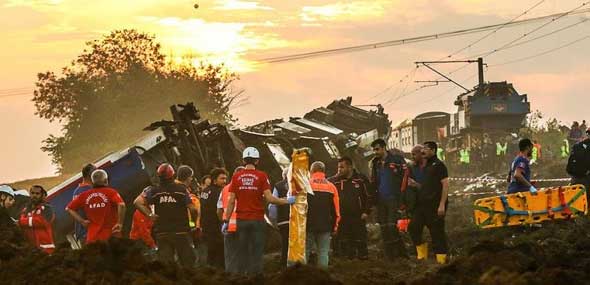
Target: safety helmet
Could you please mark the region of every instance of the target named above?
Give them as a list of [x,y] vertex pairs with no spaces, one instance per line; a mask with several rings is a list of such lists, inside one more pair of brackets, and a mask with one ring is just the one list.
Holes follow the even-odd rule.
[[243,152],[243,158],[251,158],[258,159],[260,158],[260,154],[259,152],[256,148],[252,147],[247,147]]
[[157,176],[161,178],[167,179],[171,179],[174,177],[175,173],[175,171],[173,167],[168,163],[164,163],[160,165],[157,170]]
[[0,185],[0,193],[4,193],[14,198],[15,194],[14,190],[9,186],[7,185]]

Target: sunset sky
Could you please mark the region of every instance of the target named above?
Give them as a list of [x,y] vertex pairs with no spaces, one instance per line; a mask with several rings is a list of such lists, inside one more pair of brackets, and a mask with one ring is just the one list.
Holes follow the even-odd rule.
[[[197,62],[223,63],[241,75],[236,87],[244,90],[249,102],[233,111],[243,126],[277,117],[301,116],[308,110],[347,96],[353,96],[353,102],[359,104],[387,103],[385,108],[394,124],[426,111],[455,111],[453,100],[461,91],[448,83],[411,92],[421,86],[412,80],[431,80],[437,77],[424,68],[414,69],[413,61],[438,60],[484,36],[487,32],[439,40],[293,62],[265,65],[256,63],[256,59],[419,36],[500,23],[509,21],[540,1],[536,0],[449,0],[339,1],[335,0],[293,1],[278,0],[262,1],[221,0],[217,1],[151,0],[110,1],[64,0],[0,0],[0,121],[1,146],[0,182],[53,175],[55,171],[49,157],[39,149],[42,140],[50,134],[59,134],[60,126],[35,117],[31,100],[36,73],[49,70],[58,71],[81,52],[86,41],[98,38],[115,29],[132,28],[153,34],[162,43],[164,52],[172,58],[191,54]],[[589,119],[590,47],[590,13],[561,18],[526,37],[522,41],[572,25],[560,32],[487,57],[486,81],[511,81],[519,92],[528,94],[533,108],[569,124],[574,120]],[[546,23],[542,21],[514,27],[504,28],[455,56],[454,59],[466,57],[500,47]],[[547,0],[519,19],[529,18],[572,10],[587,1],[569,0]],[[453,74],[453,78],[469,87],[476,84],[476,66],[472,65]],[[500,64],[546,52],[545,55],[505,65]],[[446,65],[440,68],[448,72],[460,66]],[[400,78],[407,78],[406,82],[399,83]],[[570,43],[567,47],[549,52]]]

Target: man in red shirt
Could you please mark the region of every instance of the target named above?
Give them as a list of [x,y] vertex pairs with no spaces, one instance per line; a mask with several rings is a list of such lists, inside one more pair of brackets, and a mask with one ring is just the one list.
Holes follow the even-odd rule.
[[245,165],[245,169],[233,174],[230,188],[229,201],[223,219],[222,232],[226,235],[229,225],[229,221],[232,216],[235,206],[238,240],[237,245],[238,251],[238,255],[236,259],[236,268],[239,273],[254,275],[262,273],[263,267],[263,258],[266,235],[264,215],[265,211],[264,199],[270,203],[279,205],[292,204],[295,202],[295,197],[289,197],[286,199],[281,199],[274,197],[271,193],[271,188],[267,174],[255,168],[261,158],[257,148],[249,147],[243,151],[243,160]]
[[[73,218],[88,229],[86,243],[90,243],[101,240],[103,241],[107,240],[112,236],[121,236],[122,226],[125,213],[125,203],[115,189],[108,187],[108,176],[106,171],[100,169],[94,171],[91,176],[93,185],[92,189],[82,193],[67,205],[66,209]],[[75,210],[82,209],[86,215],[87,219],[82,218]]]
[[53,237],[52,226],[55,216],[52,207],[46,202],[47,192],[41,185],[34,185],[29,189],[30,197],[30,202],[23,210],[19,219],[18,224],[31,244],[39,248],[49,254],[53,253],[55,247]]

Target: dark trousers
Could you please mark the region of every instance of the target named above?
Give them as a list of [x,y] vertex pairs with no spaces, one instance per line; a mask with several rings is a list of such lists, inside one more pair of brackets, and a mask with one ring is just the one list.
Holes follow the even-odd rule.
[[438,216],[437,212],[438,210],[438,206],[434,206],[422,207],[418,206],[415,211],[408,229],[413,243],[417,246],[423,244],[423,240],[422,236],[424,227],[427,227],[431,235],[433,252],[436,254],[447,254],[448,250],[447,239],[445,231],[445,217]]
[[238,273],[237,265],[238,247],[238,236],[236,232],[224,234],[224,245],[225,267],[225,271],[228,273]]
[[338,233],[334,240],[334,247],[335,255],[350,258],[358,258],[365,259],[368,257],[367,238],[367,232],[365,222],[359,217],[349,217],[343,216],[340,223]]
[[188,233],[159,233],[155,235],[155,240],[158,247],[158,260],[162,262],[174,262],[175,253],[178,257],[181,265],[185,267],[193,267],[195,258],[192,246],[192,241]]
[[237,264],[238,272],[243,274],[254,275],[262,273],[263,267],[263,259],[266,237],[266,233],[265,222],[262,220],[243,220],[237,219],[238,251]]
[[385,255],[388,259],[393,260],[396,258],[401,257],[407,258],[407,252],[404,244],[397,227],[397,221],[401,218],[394,199],[387,199],[379,198],[377,205],[377,216],[379,224],[380,224],[381,236],[383,243],[383,248]]
[[224,263],[225,258],[224,253],[224,239],[220,231],[215,231],[211,230],[205,233],[205,239],[207,246],[207,264],[210,266],[222,269],[224,268]]
[[280,235],[281,237],[281,256],[280,263],[282,267],[286,267],[287,265],[288,252],[289,244],[289,225],[287,222],[286,224],[280,225],[278,226]]

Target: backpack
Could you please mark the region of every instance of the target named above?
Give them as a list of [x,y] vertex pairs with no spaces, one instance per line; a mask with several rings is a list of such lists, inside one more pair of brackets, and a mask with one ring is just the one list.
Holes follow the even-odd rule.
[[590,175],[590,140],[587,139],[579,143],[575,144],[572,151],[568,161],[566,169],[567,173],[574,177],[584,177]]

